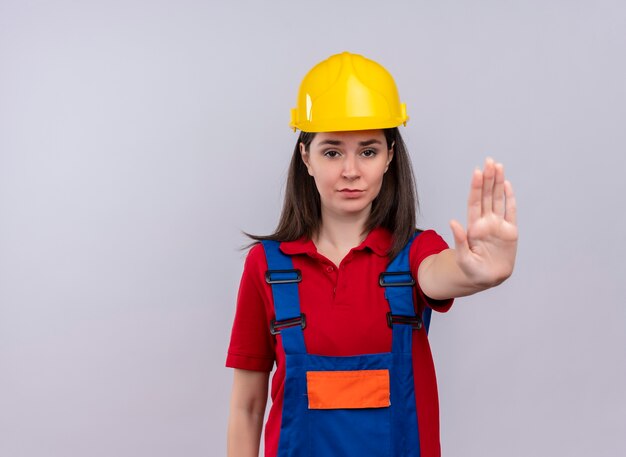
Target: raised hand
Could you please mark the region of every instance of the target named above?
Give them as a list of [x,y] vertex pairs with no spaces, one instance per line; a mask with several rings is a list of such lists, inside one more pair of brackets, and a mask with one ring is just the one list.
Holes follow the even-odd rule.
[[516,206],[514,193],[511,183],[505,180],[503,165],[488,158],[482,171],[475,170],[472,179],[468,202],[467,232],[457,220],[451,220],[450,225],[454,236],[457,265],[474,285],[484,289],[499,284],[511,275],[515,261],[517,247],[518,233],[516,222]]

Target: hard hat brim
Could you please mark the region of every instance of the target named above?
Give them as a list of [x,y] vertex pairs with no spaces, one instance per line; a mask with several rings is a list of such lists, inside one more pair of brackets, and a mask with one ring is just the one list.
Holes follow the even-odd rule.
[[401,125],[405,125],[409,119],[408,115],[405,119],[399,118],[386,120],[366,118],[346,118],[334,121],[330,120],[325,122],[318,122],[312,123],[310,122],[290,123],[290,127],[306,132],[317,133],[323,132],[346,131],[373,130],[391,128],[397,127]]

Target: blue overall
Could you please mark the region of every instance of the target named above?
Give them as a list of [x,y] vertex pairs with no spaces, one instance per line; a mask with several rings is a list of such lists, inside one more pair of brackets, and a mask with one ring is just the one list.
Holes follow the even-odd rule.
[[[392,352],[339,357],[307,354],[302,330],[306,328],[306,317],[301,313],[298,292],[298,283],[302,278],[299,270],[294,270],[291,258],[279,250],[279,242],[263,240],[268,266],[266,280],[272,287],[276,319],[272,321],[271,331],[275,334],[280,333],[285,354],[285,381],[278,457],[361,457],[419,457],[420,453],[412,361],[412,331],[428,330],[431,310],[427,307],[423,316],[416,316],[413,300],[413,279],[410,273],[409,252],[414,236],[382,274],[379,282],[385,289],[385,296],[389,303],[391,312],[386,317],[392,332]],[[389,385],[389,399],[384,406],[365,408],[312,409],[308,398],[307,373],[318,372],[379,372],[388,373]]]

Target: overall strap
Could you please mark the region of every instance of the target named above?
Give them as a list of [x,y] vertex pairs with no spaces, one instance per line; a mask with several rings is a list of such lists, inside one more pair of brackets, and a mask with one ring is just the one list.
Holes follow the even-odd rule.
[[389,303],[391,311],[387,316],[388,325],[393,328],[393,339],[392,348],[393,352],[411,352],[413,329],[420,330],[424,327],[427,332],[430,323],[431,309],[426,307],[422,316],[416,316],[413,297],[415,281],[410,269],[409,255],[412,243],[421,232],[417,231],[410,239],[403,249],[391,262],[384,273],[380,275],[379,284],[385,288],[385,296]]
[[294,269],[291,257],[282,253],[279,248],[281,242],[270,240],[261,241],[264,247],[268,268],[265,275],[265,281],[271,285],[276,318],[271,321],[270,330],[272,334],[280,334],[282,338],[282,343],[286,354],[305,354],[306,350],[302,331],[306,325],[305,315],[301,313],[298,289],[298,284],[302,279],[300,270]]

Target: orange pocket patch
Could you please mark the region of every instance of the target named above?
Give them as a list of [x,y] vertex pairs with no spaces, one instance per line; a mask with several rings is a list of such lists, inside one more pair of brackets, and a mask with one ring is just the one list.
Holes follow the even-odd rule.
[[306,373],[309,405],[309,409],[343,409],[366,408],[381,408],[390,406],[390,394],[389,371],[385,369],[379,370],[331,371],[310,371]]

